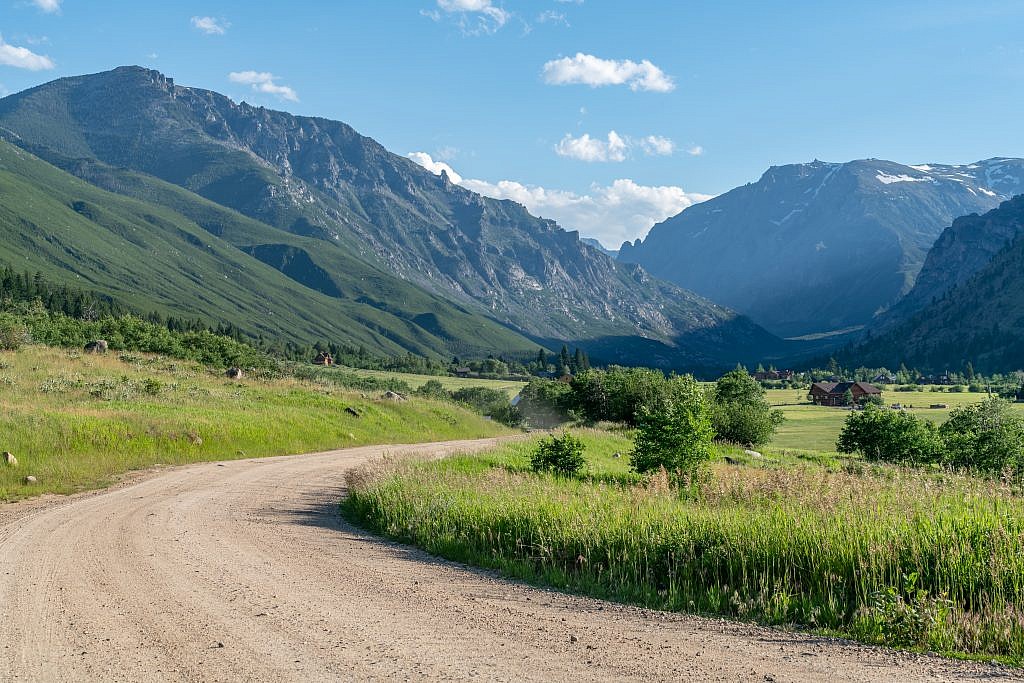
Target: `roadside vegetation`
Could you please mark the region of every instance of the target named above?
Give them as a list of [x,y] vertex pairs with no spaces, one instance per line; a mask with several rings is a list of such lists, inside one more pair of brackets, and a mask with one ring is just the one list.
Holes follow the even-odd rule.
[[122,351],[99,355],[35,345],[0,353],[0,451],[11,452],[18,462],[15,467],[0,461],[0,502],[46,492],[63,493],[105,485],[125,472],[157,465],[290,454],[370,444],[418,442],[508,434],[507,428],[455,403],[408,395],[405,400],[385,398],[386,387],[349,388],[344,374],[314,368],[306,377],[289,376],[270,369],[245,370],[242,379],[227,379],[221,369],[212,369],[200,363],[161,355]]
[[664,609],[716,615],[845,635],[866,642],[1022,663],[1024,653],[1024,420],[998,397],[956,409],[941,427],[908,413],[870,406],[861,411],[836,411],[847,419],[832,455],[749,448],[769,441],[782,420],[757,384],[739,370],[706,387],[687,376],[665,378],[646,371],[615,369],[586,373],[561,387],[533,382],[525,395],[524,415],[541,408],[605,426],[505,446],[489,454],[429,462],[378,461],[353,473],[342,511],[354,523],[450,559],[499,570],[506,575],[598,597]]

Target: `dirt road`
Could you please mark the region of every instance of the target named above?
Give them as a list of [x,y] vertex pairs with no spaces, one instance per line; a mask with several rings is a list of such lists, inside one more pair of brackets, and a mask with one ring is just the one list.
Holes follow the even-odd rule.
[[293,457],[199,465],[170,470],[97,494],[0,506],[0,681],[124,680],[267,681],[476,679],[494,680],[899,681],[1013,678],[1008,670],[911,655],[726,622],[646,611],[520,586],[370,537],[342,523],[336,513],[347,469],[384,452],[438,454],[482,448],[492,442],[482,441],[399,447],[370,447]]

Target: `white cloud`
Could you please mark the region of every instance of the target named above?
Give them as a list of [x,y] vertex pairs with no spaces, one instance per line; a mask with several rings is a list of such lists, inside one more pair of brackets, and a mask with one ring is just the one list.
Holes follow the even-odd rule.
[[436,0],[438,10],[421,10],[421,14],[439,22],[441,18],[441,12],[454,16],[460,29],[466,34],[475,35],[493,33],[502,28],[512,16],[509,12],[493,4],[492,0]]
[[56,64],[47,56],[37,54],[26,48],[14,46],[6,43],[0,35],[0,65],[4,65],[34,71],[54,69]]
[[452,181],[468,189],[493,198],[508,199],[521,203],[533,214],[555,220],[566,230],[577,230],[584,236],[597,238],[605,245],[613,248],[625,241],[643,237],[653,225],[674,215],[691,205],[709,199],[712,195],[687,192],[677,186],[642,186],[629,179],[618,179],[607,185],[595,184],[584,194],[503,180],[493,183],[487,181],[463,178],[446,164],[433,160],[427,153],[417,152],[408,156],[435,174],[444,169]]
[[699,156],[703,155],[705,150],[701,145],[695,145],[687,149],[687,154],[694,156]]
[[676,88],[672,78],[648,60],[643,60],[639,63],[628,60],[609,60],[578,52],[574,57],[565,57],[547,62],[543,67],[542,74],[546,83],[553,85],[583,84],[595,87],[610,85],[627,85],[634,91],[668,92]]
[[299,101],[297,94],[291,87],[275,83],[278,77],[268,72],[249,71],[231,72],[228,76],[229,80],[235,83],[246,84],[250,85],[254,91],[273,95],[281,99],[295,102]]
[[191,25],[198,30],[208,35],[224,35],[231,24],[224,20],[208,16],[193,16],[190,21]]
[[588,162],[623,162],[632,150],[639,149],[649,156],[671,156],[675,151],[675,143],[665,136],[651,135],[637,139],[622,136],[612,129],[607,136],[607,141],[592,137],[586,133],[576,138],[567,133],[555,147],[556,153],[560,156]]
[[565,135],[555,148],[556,153],[561,156],[588,162],[620,162],[625,160],[628,147],[627,142],[613,130],[608,133],[607,141],[589,137],[591,135],[584,133],[581,137],[574,138],[569,134]]
[[675,143],[670,139],[664,136],[648,135],[640,140],[640,145],[647,154],[653,156],[669,156],[673,154],[675,150]]
[[34,5],[36,6],[44,12],[49,13],[58,13],[61,9],[61,4],[62,0],[32,0]]

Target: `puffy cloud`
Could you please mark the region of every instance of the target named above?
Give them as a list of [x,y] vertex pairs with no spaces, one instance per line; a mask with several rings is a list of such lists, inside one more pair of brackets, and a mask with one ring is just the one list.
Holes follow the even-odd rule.
[[561,189],[554,189],[507,180],[495,182],[462,178],[446,164],[434,161],[427,153],[417,152],[408,156],[437,175],[443,168],[452,181],[468,189],[493,198],[513,200],[522,204],[533,214],[555,220],[566,229],[579,231],[582,235],[599,239],[604,244],[613,248],[625,241],[643,237],[653,225],[674,215],[691,205],[711,198],[712,195],[687,192],[677,186],[647,186],[638,184],[630,179],[618,179],[607,185],[594,184],[583,194]]
[[585,133],[581,137],[574,138],[567,133],[556,146],[555,150],[558,155],[588,162],[620,162],[625,160],[628,146],[626,141],[613,130],[609,132],[606,141],[594,138]]
[[673,154],[675,150],[675,145],[673,141],[667,137],[654,135],[650,135],[640,139],[639,144],[648,155],[657,156],[669,156]]
[[703,155],[705,150],[701,145],[695,145],[687,149],[687,154],[694,156],[699,156]]
[[608,132],[607,141],[592,137],[585,133],[577,138],[567,133],[555,147],[556,153],[561,156],[588,162],[620,162],[626,160],[628,153],[634,149],[639,149],[649,156],[669,156],[675,152],[675,143],[665,136],[649,135],[638,139],[620,136],[615,130]]
[[230,24],[222,19],[218,19],[210,16],[193,16],[190,21],[192,26],[198,30],[208,35],[224,35],[230,26]]
[[485,33],[493,33],[503,27],[511,17],[511,14],[502,8],[494,5],[492,0],[436,0],[438,10],[420,12],[436,21],[441,19],[441,12],[455,16],[460,29],[465,33],[473,35]]
[[58,13],[61,9],[61,4],[62,0],[32,0],[34,5],[44,12],[49,13]]
[[639,63],[628,60],[610,60],[578,52],[574,57],[566,57],[549,61],[543,66],[542,73],[545,83],[553,85],[584,84],[593,87],[612,85],[627,85],[634,91],[668,92],[676,88],[672,78],[648,60],[643,60]]
[[47,56],[37,54],[26,48],[11,45],[5,42],[0,35],[0,65],[4,65],[34,71],[54,69],[55,63]]
[[254,91],[273,95],[281,99],[295,102],[299,100],[296,92],[289,86],[280,85],[275,82],[278,77],[268,72],[248,71],[232,72],[227,76],[231,82],[250,85]]

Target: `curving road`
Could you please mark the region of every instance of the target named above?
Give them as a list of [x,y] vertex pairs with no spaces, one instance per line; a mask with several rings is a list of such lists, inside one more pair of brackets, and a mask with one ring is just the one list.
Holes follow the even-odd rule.
[[234,681],[409,680],[439,679],[520,680],[835,681],[1012,679],[1014,671],[914,655],[727,622],[635,609],[517,585],[365,535],[341,522],[336,513],[347,469],[385,452],[436,455],[491,446],[493,440],[407,446],[369,447],[299,456],[196,465],[163,471],[100,493],[0,506],[0,681],[141,680]]

